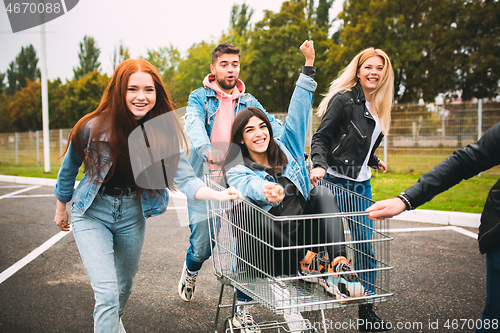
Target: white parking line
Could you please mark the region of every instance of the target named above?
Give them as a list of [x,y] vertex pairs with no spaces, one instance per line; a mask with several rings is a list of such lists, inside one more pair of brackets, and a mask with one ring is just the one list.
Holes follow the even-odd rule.
[[[409,232],[430,231],[448,230],[457,232],[475,239],[477,239],[478,235],[474,233],[460,227],[452,226],[445,226],[443,227],[435,227],[413,228],[407,228],[389,229],[388,232],[390,233]],[[386,230],[379,230],[382,232],[388,231]]]
[[25,185],[8,185],[6,186],[0,186],[0,189],[11,188],[24,188],[27,186]]
[[53,197],[56,195],[52,194],[39,194],[37,195],[18,195],[8,197],[10,198],[28,198],[45,197]]
[[19,261],[1,273],[0,274],[0,284],[4,282],[7,279],[29,263],[56,243],[71,232],[60,231],[60,232],[48,240]]
[[27,188],[6,194],[2,196],[0,196],[0,199],[8,198],[12,196],[14,196],[20,193],[26,192],[37,188],[41,187],[41,185],[35,185],[37,186],[32,186]]

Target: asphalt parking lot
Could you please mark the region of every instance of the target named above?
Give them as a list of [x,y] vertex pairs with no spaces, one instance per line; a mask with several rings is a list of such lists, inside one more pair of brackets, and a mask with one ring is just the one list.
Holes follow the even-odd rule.
[[[71,232],[62,235],[54,223],[55,200],[50,186],[24,185],[0,182],[0,332],[93,332],[93,293]],[[479,253],[477,241],[472,233],[477,233],[476,229],[445,227],[431,224],[391,221],[392,236],[391,251],[391,289],[393,296],[378,305],[377,314],[386,321],[392,322],[393,332],[473,332],[470,328],[481,316],[485,298],[485,257]],[[141,264],[123,320],[127,332],[214,332],[214,319],[219,293],[219,283],[213,274],[210,260],[202,269],[197,282],[196,298],[190,303],[182,302],[177,293],[177,286],[188,243],[187,209],[185,199],[172,199],[166,214],[147,220],[146,239],[142,254]],[[325,311],[326,318],[335,332],[357,332],[349,324],[357,319],[357,307],[346,307]],[[256,321],[281,320],[281,316],[272,314],[267,308],[255,305],[253,313]],[[313,323],[316,317],[313,313],[305,313]],[[229,303],[230,295],[226,291],[225,298]],[[40,248],[49,239],[53,242]]]

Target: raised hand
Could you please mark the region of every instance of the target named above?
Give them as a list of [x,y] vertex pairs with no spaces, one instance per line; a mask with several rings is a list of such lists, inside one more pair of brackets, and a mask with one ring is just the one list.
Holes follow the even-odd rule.
[[300,47],[301,52],[303,53],[306,59],[305,67],[306,66],[313,66],[315,57],[314,42],[311,40],[306,40]]

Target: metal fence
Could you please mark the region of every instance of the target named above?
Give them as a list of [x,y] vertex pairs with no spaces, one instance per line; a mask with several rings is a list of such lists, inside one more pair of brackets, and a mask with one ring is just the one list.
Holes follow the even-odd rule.
[[[43,135],[41,130],[32,132],[0,133],[0,164],[17,165],[44,165]],[[62,159],[59,158],[65,150],[69,134],[71,129],[58,129],[49,131],[50,153],[50,164],[53,166],[62,164]]]
[[[416,105],[412,104],[398,104],[393,107],[390,133],[383,141],[376,154],[387,163],[390,171],[405,173],[412,172],[425,173],[456,150],[476,141],[488,129],[500,121],[500,101],[477,101],[472,102],[448,103],[439,105],[431,104]],[[41,131],[23,133],[0,133],[0,164],[21,165],[43,165],[44,157],[42,135]],[[55,166],[61,163],[60,157],[66,146],[70,129],[50,130],[50,141],[51,165]],[[321,120],[318,116],[312,114],[306,144],[306,151],[310,152],[310,141]],[[483,174],[500,175],[500,167],[495,167]],[[286,114],[273,114],[280,120],[285,121]],[[183,115],[185,107],[176,111],[179,116]]]

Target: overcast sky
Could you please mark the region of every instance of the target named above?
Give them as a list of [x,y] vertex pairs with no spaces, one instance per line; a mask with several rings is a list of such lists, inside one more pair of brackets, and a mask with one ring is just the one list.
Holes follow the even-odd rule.
[[[64,81],[73,77],[73,68],[79,64],[78,58],[79,44],[85,35],[93,37],[101,51],[100,60],[102,71],[112,74],[111,62],[113,50],[122,41],[125,46],[129,48],[131,57],[146,56],[147,49],[157,49],[171,44],[184,53],[191,45],[203,41],[218,40],[222,32],[228,30],[230,13],[232,4],[242,4],[245,0],[187,0],[81,0],[74,8],[62,16],[45,24],[47,56],[47,73],[50,80],[60,77]],[[23,46],[33,45],[40,59],[40,26],[16,33],[12,33],[5,6],[0,3],[0,72],[6,72],[9,63],[13,61]],[[263,10],[279,12],[283,0],[252,0],[247,2],[254,10],[252,24],[263,19]],[[343,0],[335,0],[330,18],[337,14],[341,8]]]

